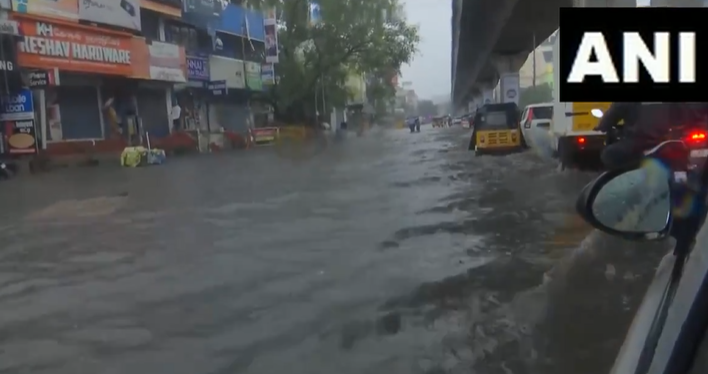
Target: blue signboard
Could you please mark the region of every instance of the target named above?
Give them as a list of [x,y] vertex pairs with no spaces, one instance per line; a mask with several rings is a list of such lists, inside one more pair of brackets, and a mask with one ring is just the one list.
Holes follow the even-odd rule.
[[208,81],[210,77],[209,64],[209,60],[205,57],[191,56],[187,56],[188,79],[193,80]]
[[[239,36],[247,36],[254,40],[265,41],[264,20],[264,13],[247,9],[236,5],[230,4],[224,10],[220,18],[220,23],[217,27],[217,30]],[[248,32],[245,31],[247,27]]]
[[182,20],[195,26],[201,29],[211,29],[242,37],[247,36],[254,40],[265,41],[264,20],[264,14],[258,11],[245,9],[241,6],[229,3],[229,0],[185,0]]
[[0,96],[0,102],[1,106],[0,111],[0,120],[4,121],[11,120],[19,120],[34,119],[34,115],[33,98],[31,90],[27,89],[24,89],[19,92],[12,94]]

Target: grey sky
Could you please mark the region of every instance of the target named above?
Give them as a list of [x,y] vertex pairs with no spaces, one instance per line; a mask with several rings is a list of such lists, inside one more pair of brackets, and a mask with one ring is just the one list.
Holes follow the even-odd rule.
[[445,95],[449,96],[451,84],[450,79],[451,53],[451,2],[438,0],[401,0],[405,5],[406,14],[410,23],[419,25],[421,40],[419,47],[420,52],[414,59],[410,65],[403,66],[400,81],[410,81],[419,98],[426,99],[433,99]]

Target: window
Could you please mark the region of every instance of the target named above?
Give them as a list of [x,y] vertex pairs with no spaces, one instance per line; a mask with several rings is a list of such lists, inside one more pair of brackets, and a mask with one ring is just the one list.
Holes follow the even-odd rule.
[[191,52],[196,51],[211,51],[211,38],[205,33],[185,24],[172,21],[172,22],[165,22],[165,38],[167,42],[173,43],[185,47],[186,50]]
[[160,40],[159,29],[159,16],[155,13],[151,11],[141,8],[140,12],[141,20],[141,32],[147,39],[154,40]]
[[548,63],[552,63],[553,57],[553,52],[551,51],[543,51],[543,57],[545,62]]
[[533,109],[532,107],[533,114],[533,118],[536,119],[552,119],[553,115],[553,108],[551,107],[534,107]]
[[508,126],[507,116],[506,112],[491,112],[487,114],[484,120],[487,127],[492,128],[504,128]]

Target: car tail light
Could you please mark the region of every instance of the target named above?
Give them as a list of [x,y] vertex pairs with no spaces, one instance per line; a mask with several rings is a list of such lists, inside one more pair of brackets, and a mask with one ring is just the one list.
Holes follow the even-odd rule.
[[694,131],[692,132],[691,132],[687,135],[686,140],[692,142],[702,142],[708,139],[708,135],[703,131]]
[[583,137],[579,137],[578,139],[577,137],[577,142],[580,144],[584,144],[586,141],[587,140]]
[[530,123],[533,119],[533,108],[529,108],[529,110],[527,118],[527,122],[529,122]]

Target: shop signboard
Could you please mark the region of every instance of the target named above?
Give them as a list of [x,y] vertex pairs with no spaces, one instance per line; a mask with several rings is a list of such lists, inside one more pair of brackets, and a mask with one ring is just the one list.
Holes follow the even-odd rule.
[[228,90],[226,81],[225,80],[221,80],[219,81],[213,81],[208,83],[208,89],[214,97],[215,96],[224,96],[228,94]]
[[[13,20],[7,19],[0,19],[0,34],[3,34],[19,36],[21,35],[20,33],[19,26],[18,22]],[[5,13],[7,12],[2,12]]]
[[79,6],[78,8],[79,1],[75,0],[12,0],[12,10],[19,13],[30,14],[53,18],[59,18],[75,20],[78,20]]
[[187,81],[185,72],[186,68],[186,58],[184,48],[173,44],[155,41],[151,41],[148,47],[149,53],[149,75],[151,79],[163,81],[183,83]]
[[59,85],[59,73],[58,69],[52,69],[50,70],[37,70],[31,71],[27,73],[27,78],[28,86],[32,88],[44,88]]
[[263,84],[268,85],[273,85],[275,82],[275,78],[274,65],[269,63],[266,63],[261,65],[261,80]]
[[219,56],[211,55],[209,61],[210,76],[212,80],[217,81],[222,80],[226,81],[227,88],[245,89],[244,68],[244,61]]
[[277,139],[280,130],[276,127],[265,127],[263,128],[255,128],[251,130],[251,134],[253,143],[257,145],[265,145],[274,143]]
[[21,120],[34,119],[34,113],[33,98],[31,90],[27,89],[23,89],[16,93],[0,96],[0,121],[15,120]]
[[31,90],[24,89],[16,93],[0,96],[0,121],[2,121],[5,135],[8,143],[10,153],[34,153],[36,150],[36,143],[33,98]]
[[209,60],[207,57],[191,56],[187,56],[187,76],[189,80],[207,81],[210,79],[209,64]]
[[263,85],[261,77],[261,64],[254,62],[249,62],[245,62],[246,80],[247,86],[250,90],[259,91],[263,91]]
[[36,152],[37,148],[37,140],[36,136],[35,123],[34,119],[18,119],[14,120],[4,121],[5,134],[10,154],[32,154]]
[[[146,59],[144,40],[127,34],[123,35],[114,33],[102,32],[99,28],[87,26],[62,24],[45,21],[37,21],[24,19],[19,22],[24,35],[20,40],[17,59],[20,66],[29,68],[48,69],[57,68],[61,70],[125,76],[133,76],[133,61]],[[142,64],[136,62],[136,66]]]
[[141,30],[140,4],[140,0],[82,0],[78,1],[79,7],[78,12],[80,20],[122,27],[139,31]]
[[248,38],[252,40],[265,41],[265,36],[264,23],[265,21],[263,12],[244,8],[244,7],[234,4],[230,4],[223,10],[216,28],[219,31],[234,35]]

